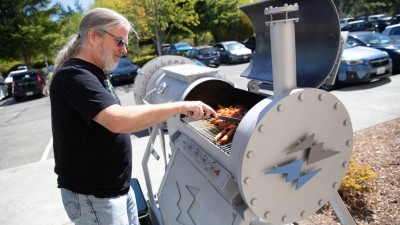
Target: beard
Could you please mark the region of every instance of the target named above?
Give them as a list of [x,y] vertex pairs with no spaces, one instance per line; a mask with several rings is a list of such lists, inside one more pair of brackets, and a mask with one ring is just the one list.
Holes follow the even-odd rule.
[[107,70],[111,70],[117,67],[118,61],[115,61],[113,57],[114,57],[114,54],[103,54],[104,67],[103,69]]

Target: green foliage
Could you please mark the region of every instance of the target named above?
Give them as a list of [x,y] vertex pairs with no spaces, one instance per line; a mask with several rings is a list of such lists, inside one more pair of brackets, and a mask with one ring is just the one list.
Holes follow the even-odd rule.
[[56,4],[53,8],[48,8],[49,0],[24,0],[20,1],[4,0],[0,6],[1,15],[0,18],[0,27],[2,35],[0,37],[0,41],[3,45],[0,45],[0,58],[9,60],[22,59],[29,69],[32,65],[32,58],[40,54],[45,55],[50,54],[53,47],[54,49],[57,40],[61,38],[61,35],[58,31],[58,24],[51,17],[59,12],[60,6]]
[[157,55],[145,55],[147,56],[140,57],[136,57],[132,59],[136,65],[140,66],[138,67],[143,67],[146,63],[153,59],[157,57]]
[[347,205],[351,207],[355,207],[357,203],[365,197],[365,195],[373,190],[373,186],[371,181],[376,177],[376,173],[367,165],[362,165],[358,164],[353,160],[351,160],[345,176],[339,188],[339,192]]

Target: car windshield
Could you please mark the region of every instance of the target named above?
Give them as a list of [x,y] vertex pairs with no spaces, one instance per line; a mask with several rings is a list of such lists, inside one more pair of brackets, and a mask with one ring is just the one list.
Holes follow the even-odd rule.
[[393,41],[390,37],[383,35],[375,33],[367,33],[369,34],[361,35],[360,34],[359,39],[365,43],[366,43],[369,45],[378,45],[391,43]]
[[205,49],[201,49],[200,48],[199,53],[203,55],[203,54],[207,54],[216,52],[216,49],[212,48],[203,48]]
[[176,44],[177,49],[178,48],[181,48],[190,47],[189,44],[185,43],[178,43],[180,44]]
[[228,50],[237,50],[243,48],[243,45],[239,43],[233,43],[225,45],[227,49]]

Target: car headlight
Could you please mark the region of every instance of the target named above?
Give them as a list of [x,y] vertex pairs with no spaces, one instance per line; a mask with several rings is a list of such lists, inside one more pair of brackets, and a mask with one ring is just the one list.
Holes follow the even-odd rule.
[[340,61],[344,64],[348,65],[352,65],[363,64],[364,62],[363,60],[357,59],[343,59]]

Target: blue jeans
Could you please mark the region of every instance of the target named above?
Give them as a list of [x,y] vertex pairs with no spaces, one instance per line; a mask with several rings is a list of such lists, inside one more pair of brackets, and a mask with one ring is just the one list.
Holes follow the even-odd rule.
[[77,225],[139,225],[135,195],[133,190],[131,187],[129,191],[126,195],[111,198],[98,198],[92,195],[84,195],[73,192],[63,188],[61,188],[62,201],[69,218]]

